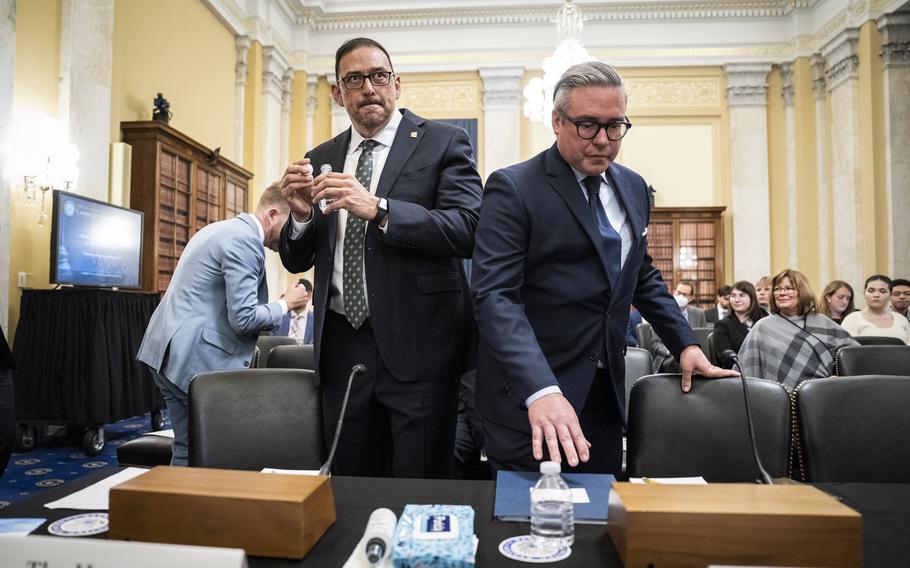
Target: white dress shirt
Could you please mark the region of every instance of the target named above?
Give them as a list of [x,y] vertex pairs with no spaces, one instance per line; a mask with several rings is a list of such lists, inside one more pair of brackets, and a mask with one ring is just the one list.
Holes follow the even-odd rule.
[[[343,247],[348,211],[340,208],[335,213],[337,225],[334,258],[328,298],[328,309],[341,315],[345,314],[343,302]],[[389,121],[381,131],[371,138],[378,143],[372,151],[373,163],[373,171],[369,191],[375,195],[378,183],[402,118],[401,114],[396,108],[392,113]],[[346,154],[343,173],[354,174],[362,151],[359,146],[365,138],[351,127],[351,140]],[[309,227],[313,218],[302,223],[295,220],[292,215],[290,218],[292,223],[291,239],[298,239]],[[364,297],[369,298],[366,279],[364,277]],[[314,170],[318,171],[320,164],[313,164]],[[387,224],[380,230],[387,231]],[[387,223],[392,221],[389,217]]]

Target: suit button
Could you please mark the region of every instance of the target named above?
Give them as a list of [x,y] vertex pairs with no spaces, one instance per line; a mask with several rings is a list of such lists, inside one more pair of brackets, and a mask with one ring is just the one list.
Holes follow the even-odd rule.
[[612,318],[612,311],[610,310],[608,310],[607,315],[606,313],[607,318]]
[[250,363],[249,361],[244,361],[243,363],[244,367],[249,367]]
[[588,356],[590,361],[596,361],[597,359],[597,353],[595,352],[591,352]]

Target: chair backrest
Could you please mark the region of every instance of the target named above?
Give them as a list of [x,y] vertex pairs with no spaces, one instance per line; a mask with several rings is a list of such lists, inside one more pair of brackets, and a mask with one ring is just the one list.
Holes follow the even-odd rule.
[[[696,376],[689,394],[681,391],[679,374],[648,375],[635,382],[631,391],[629,407],[627,455],[627,474],[631,477],[671,477],[702,476],[710,482],[749,482],[759,477],[749,440],[741,378],[708,379]],[[790,426],[789,395],[779,382],[748,378],[749,395],[758,449],[765,468],[773,478],[787,475]]]
[[717,365],[718,360],[714,345],[714,331],[708,334],[707,341],[707,356],[709,360],[712,364]]
[[709,337],[713,331],[713,327],[696,327],[692,329],[700,344],[701,349],[707,358],[711,360],[709,345]]
[[274,336],[259,336],[256,344],[259,351],[258,357],[254,360],[254,367],[260,368],[264,368],[268,367],[268,359],[273,348],[280,345],[297,345],[296,339],[290,337]]
[[881,336],[855,336],[854,339],[861,345],[889,345],[902,346],[907,345],[900,339],[895,337]]
[[287,469],[318,469],[325,458],[321,403],[313,371],[282,369],[244,369],[199,374],[190,384],[188,399],[189,466],[257,470],[267,467]]
[[834,374],[841,376],[872,375],[891,375],[910,376],[910,346],[902,345],[865,345],[844,347],[838,350],[835,360]]
[[625,398],[626,402],[625,413],[626,419],[628,419],[628,405],[631,387],[635,381],[644,376],[651,374],[651,364],[652,362],[650,352],[646,349],[631,347],[626,350],[625,361]]
[[650,349],[653,336],[652,326],[648,323],[641,323],[636,326],[635,331],[638,347],[646,349]]
[[267,363],[269,368],[302,369],[311,370],[315,370],[315,354],[313,345],[280,345],[272,348]]
[[865,375],[806,380],[795,391],[807,477],[811,482],[863,482],[910,483],[910,447],[905,434],[910,430],[910,414],[907,403],[910,399],[910,377],[879,375]]

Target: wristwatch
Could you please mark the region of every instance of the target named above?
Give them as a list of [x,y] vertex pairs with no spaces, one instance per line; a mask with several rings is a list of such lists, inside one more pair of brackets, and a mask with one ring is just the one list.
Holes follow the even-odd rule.
[[375,216],[372,221],[378,226],[381,226],[383,220],[387,217],[388,213],[388,204],[386,198],[380,198],[379,202],[377,206],[377,212]]

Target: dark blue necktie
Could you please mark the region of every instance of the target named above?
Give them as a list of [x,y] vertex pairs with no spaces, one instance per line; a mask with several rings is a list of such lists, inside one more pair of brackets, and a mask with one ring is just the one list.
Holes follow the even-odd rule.
[[617,282],[621,267],[622,243],[620,235],[610,223],[599,197],[600,189],[603,178],[599,176],[588,176],[583,181],[587,191],[589,204],[596,219],[599,232],[602,237],[604,250],[606,254],[608,278],[613,286]]

